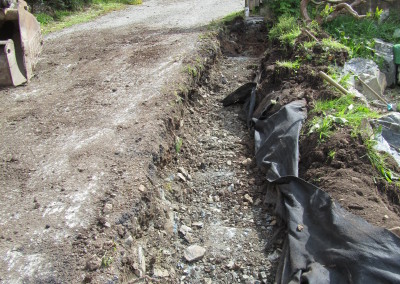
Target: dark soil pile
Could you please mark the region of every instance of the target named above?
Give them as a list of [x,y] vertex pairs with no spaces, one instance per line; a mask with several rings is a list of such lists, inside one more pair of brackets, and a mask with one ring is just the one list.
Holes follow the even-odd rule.
[[[299,177],[304,179],[320,187],[340,203],[343,207],[373,224],[384,227],[389,229],[400,225],[398,187],[385,181],[371,164],[361,137],[352,137],[350,129],[345,127],[337,129],[333,135],[324,141],[320,140],[317,134],[303,134],[300,139],[300,152]],[[292,101],[305,98],[307,102],[307,110],[313,109],[315,101],[331,99],[338,97],[339,93],[328,87],[318,75],[319,71],[328,72],[328,65],[335,62],[339,66],[343,65],[348,56],[345,51],[332,51],[328,53],[318,45],[314,46],[312,50],[312,56],[308,56],[301,44],[311,40],[304,31],[297,40],[293,47],[283,46],[277,42],[271,42],[261,64],[261,70],[260,79],[257,91],[257,107],[254,113],[255,118],[265,118],[278,111],[280,107]],[[293,61],[301,59],[300,67],[296,70],[280,67],[276,61]],[[320,41],[327,36],[323,33],[317,35]],[[312,118],[310,114],[308,120],[304,125],[308,128],[308,122]],[[309,129],[303,129],[303,133],[307,133]]]

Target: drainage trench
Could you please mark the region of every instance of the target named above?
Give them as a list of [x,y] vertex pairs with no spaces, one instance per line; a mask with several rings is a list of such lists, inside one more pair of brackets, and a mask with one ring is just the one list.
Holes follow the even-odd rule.
[[[148,269],[167,275],[171,279],[179,280],[183,283],[273,283],[282,243],[282,238],[277,229],[275,217],[271,214],[272,207],[265,195],[264,175],[257,169],[254,159],[254,140],[243,115],[242,106],[236,105],[224,108],[220,100],[240,86],[255,79],[266,44],[266,28],[261,19],[253,19],[249,21],[235,21],[223,32],[219,34],[222,56],[205,81],[196,91],[183,119],[178,134],[181,144],[177,158],[162,170],[161,179],[160,196],[164,204],[164,210],[167,220],[164,226],[166,234],[158,243],[158,254],[150,249],[151,260]],[[188,261],[184,255],[195,246],[204,255],[198,260]]]

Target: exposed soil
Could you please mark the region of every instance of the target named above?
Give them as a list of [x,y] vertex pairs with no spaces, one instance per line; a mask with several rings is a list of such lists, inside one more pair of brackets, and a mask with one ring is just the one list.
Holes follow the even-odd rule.
[[[338,201],[346,209],[375,225],[390,229],[400,225],[398,185],[388,184],[371,164],[361,137],[352,137],[350,128],[338,128],[330,138],[325,141],[321,141],[316,133],[311,135],[306,134],[302,135],[300,141],[300,152],[299,177],[304,179],[320,187]],[[293,61],[299,58],[307,58],[301,46],[302,41],[310,41],[304,33],[298,38],[295,47],[282,47],[277,41],[270,46],[262,62],[262,72],[261,81],[258,87],[258,107],[254,113],[255,117],[265,118],[277,111],[281,106],[298,99],[303,98],[307,99],[307,109],[312,110],[315,100],[325,100],[337,97],[341,95],[326,86],[318,75],[318,71],[328,72],[326,62],[335,62],[340,65],[344,63],[348,55],[344,52],[330,53],[329,57],[317,46],[312,49],[312,58],[303,61],[298,71],[276,66],[275,61],[289,60]],[[394,163],[391,168],[396,172],[400,171]],[[304,133],[308,133],[307,122],[304,127]],[[321,39],[327,36],[322,33],[317,35]],[[271,99],[278,102],[274,105],[270,104]],[[330,153],[335,153],[334,157],[330,157]],[[312,119],[311,115],[308,120]]]
[[[0,283],[78,283],[84,280],[87,270],[97,271],[107,248],[112,248],[119,218],[135,215],[135,225],[131,230],[140,232],[152,215],[147,189],[141,188],[156,171],[155,163],[160,163],[173,145],[173,139],[167,135],[166,117],[173,117],[175,95],[170,90],[184,79],[183,70],[190,56],[206,59],[195,52],[199,47],[199,37],[210,21],[242,8],[241,1],[218,2],[212,1],[167,1],[149,0],[140,5],[107,15],[90,23],[76,26],[46,37],[42,54],[31,83],[17,88],[5,88],[0,91],[0,125],[1,129],[0,148],[2,168],[0,179]],[[104,283],[121,273],[110,269],[110,273],[98,272],[97,282]],[[207,54],[207,64],[212,64],[213,58],[211,48]]]
[[[400,221],[399,215],[400,211],[398,193],[395,187],[384,181],[370,163],[365,146],[363,144],[361,138],[355,138],[351,137],[351,131],[345,128],[337,131],[324,143],[319,142],[319,137],[315,134],[303,137],[300,147],[301,154],[300,169],[300,174],[303,178],[320,187],[338,201],[345,208],[354,214],[362,217],[371,223],[389,229],[398,226]],[[335,154],[333,158],[328,155],[333,150]]]
[[[207,35],[200,45],[201,25],[241,7],[241,1],[232,1],[232,6],[214,1],[154,1],[144,1],[143,6],[112,14],[96,21],[49,36],[35,77],[28,86],[0,91],[1,152],[3,168],[1,177],[0,214],[0,282],[59,283],[273,283],[284,235],[273,214],[275,196],[267,187],[262,172],[255,167],[252,132],[244,118],[242,106],[236,105],[224,108],[220,100],[244,83],[258,81],[256,117],[267,117],[289,102],[302,98],[307,100],[307,108],[311,109],[315,100],[337,97],[336,93],[326,87],[315,71],[326,70],[326,61],[343,62],[347,54],[340,53],[321,60],[316,56],[295,72],[276,66],[275,61],[305,56],[299,50],[283,49],[276,44],[268,44],[265,24],[254,18],[249,21],[235,20],[217,35]],[[300,143],[300,177],[320,186],[347,209],[374,224],[388,228],[400,225],[399,199],[393,186],[388,186],[370,164],[360,139],[351,137],[349,129],[342,128],[323,144],[316,135],[302,135]],[[205,254],[189,262],[184,252],[192,245],[198,245]],[[198,67],[189,80],[182,73],[182,69],[189,70],[194,66]],[[332,149],[336,153],[333,159],[329,155]]]

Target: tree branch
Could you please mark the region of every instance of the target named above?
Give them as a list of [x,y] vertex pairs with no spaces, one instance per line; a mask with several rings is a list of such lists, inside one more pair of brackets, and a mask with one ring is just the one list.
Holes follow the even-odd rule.
[[359,15],[353,8],[363,3],[365,3],[365,0],[356,0],[351,4],[343,3],[336,5],[335,10],[333,13],[328,16],[326,20],[329,22],[336,18],[341,12],[342,14],[342,10],[345,10],[357,19],[361,19],[366,17],[366,15]]

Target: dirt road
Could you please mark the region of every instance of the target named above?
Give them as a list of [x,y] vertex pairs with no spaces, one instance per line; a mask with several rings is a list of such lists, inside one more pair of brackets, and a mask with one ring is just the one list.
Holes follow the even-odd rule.
[[[177,79],[182,71],[184,57],[196,48],[196,43],[205,25],[212,20],[241,9],[243,4],[241,0],[216,1],[212,0],[149,0],[140,5],[107,15],[90,23],[80,25],[50,35],[45,39],[43,53],[32,82],[26,86],[0,90],[0,151],[2,167],[0,178],[0,283],[77,283],[83,280],[85,274],[79,272],[85,263],[85,247],[77,253],[76,240],[85,240],[98,222],[99,213],[116,216],[134,204],[135,195],[151,169],[149,164],[159,150],[165,106],[170,102],[163,100],[165,88]],[[103,226],[108,227],[108,221],[104,219]],[[154,98],[160,99],[154,104]]]

